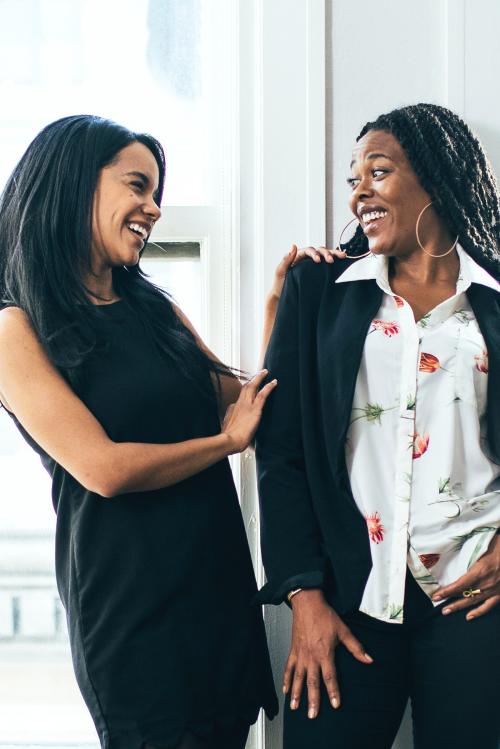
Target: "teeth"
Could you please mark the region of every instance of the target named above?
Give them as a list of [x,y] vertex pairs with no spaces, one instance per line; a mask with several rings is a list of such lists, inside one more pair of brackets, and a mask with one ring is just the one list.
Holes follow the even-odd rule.
[[148,234],[148,233],[145,228],[140,225],[136,223],[130,223],[126,225],[129,226],[127,227],[136,233],[137,233],[145,239],[147,238]]
[[366,224],[376,219],[385,217],[387,215],[387,211],[373,211],[369,213],[365,213],[362,218],[364,223]]

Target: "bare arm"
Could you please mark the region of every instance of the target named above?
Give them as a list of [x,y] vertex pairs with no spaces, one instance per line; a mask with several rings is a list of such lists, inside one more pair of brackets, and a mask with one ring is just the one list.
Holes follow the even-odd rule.
[[341,259],[345,259],[345,252],[337,249],[331,250],[324,247],[320,247],[316,248],[311,246],[299,249],[294,243],[289,252],[283,258],[277,267],[275,271],[272,288],[266,298],[264,310],[264,320],[261,349],[259,359],[259,367],[262,367],[276,317],[277,310],[287,272],[291,267],[307,257],[311,258],[314,262],[319,263],[322,258],[329,264],[334,262],[334,257]]
[[253,437],[267,396],[277,383],[271,383],[259,390],[266,373],[260,373],[244,387],[240,397],[224,421],[222,433],[216,436],[191,440],[173,444],[115,443],[108,436],[98,421],[75,394],[49,360],[24,313],[18,309],[11,308],[0,311],[0,399],[15,415],[26,430],[47,453],[88,489],[106,497],[129,492],[153,490],[174,484],[199,472],[230,454],[242,451]]

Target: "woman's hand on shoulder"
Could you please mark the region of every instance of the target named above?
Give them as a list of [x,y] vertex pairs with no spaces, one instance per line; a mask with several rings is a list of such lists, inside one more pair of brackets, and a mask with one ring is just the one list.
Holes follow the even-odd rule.
[[315,263],[319,263],[323,260],[329,264],[333,263],[336,258],[341,259],[345,259],[345,252],[335,249],[329,249],[325,247],[315,247],[311,246],[300,248],[293,244],[289,252],[283,258],[280,262],[275,271],[272,288],[269,293],[268,298],[276,301],[280,298],[287,272],[292,267],[308,257],[312,259]]
[[433,600],[437,602],[447,598],[457,598],[443,607],[442,614],[447,615],[464,610],[469,610],[466,616],[467,621],[484,615],[500,603],[500,536],[498,532],[493,538],[488,549],[470,568],[467,572],[453,583],[437,590],[433,595]]
[[262,413],[267,398],[277,385],[277,380],[275,379],[262,386],[269,371],[263,369],[241,388],[241,392],[236,402],[229,406],[223,421],[222,432],[230,439],[230,453],[236,453],[241,452],[249,446],[255,435]]

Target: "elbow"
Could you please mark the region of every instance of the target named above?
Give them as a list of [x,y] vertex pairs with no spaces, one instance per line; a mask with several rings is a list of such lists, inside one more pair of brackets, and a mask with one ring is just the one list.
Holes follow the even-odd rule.
[[125,471],[116,464],[115,455],[105,455],[99,460],[94,461],[92,466],[88,468],[78,480],[87,490],[106,499],[110,499],[124,493],[128,478]]
[[94,470],[91,475],[79,479],[79,481],[86,490],[99,496],[106,499],[112,498],[122,493],[120,485],[109,476],[103,473],[96,474]]

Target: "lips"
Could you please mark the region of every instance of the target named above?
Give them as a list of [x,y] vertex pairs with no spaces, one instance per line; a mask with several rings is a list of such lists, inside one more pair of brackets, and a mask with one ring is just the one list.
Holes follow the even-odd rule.
[[375,232],[386,217],[388,213],[386,209],[378,205],[364,205],[358,208],[358,214],[364,233],[369,234]]

